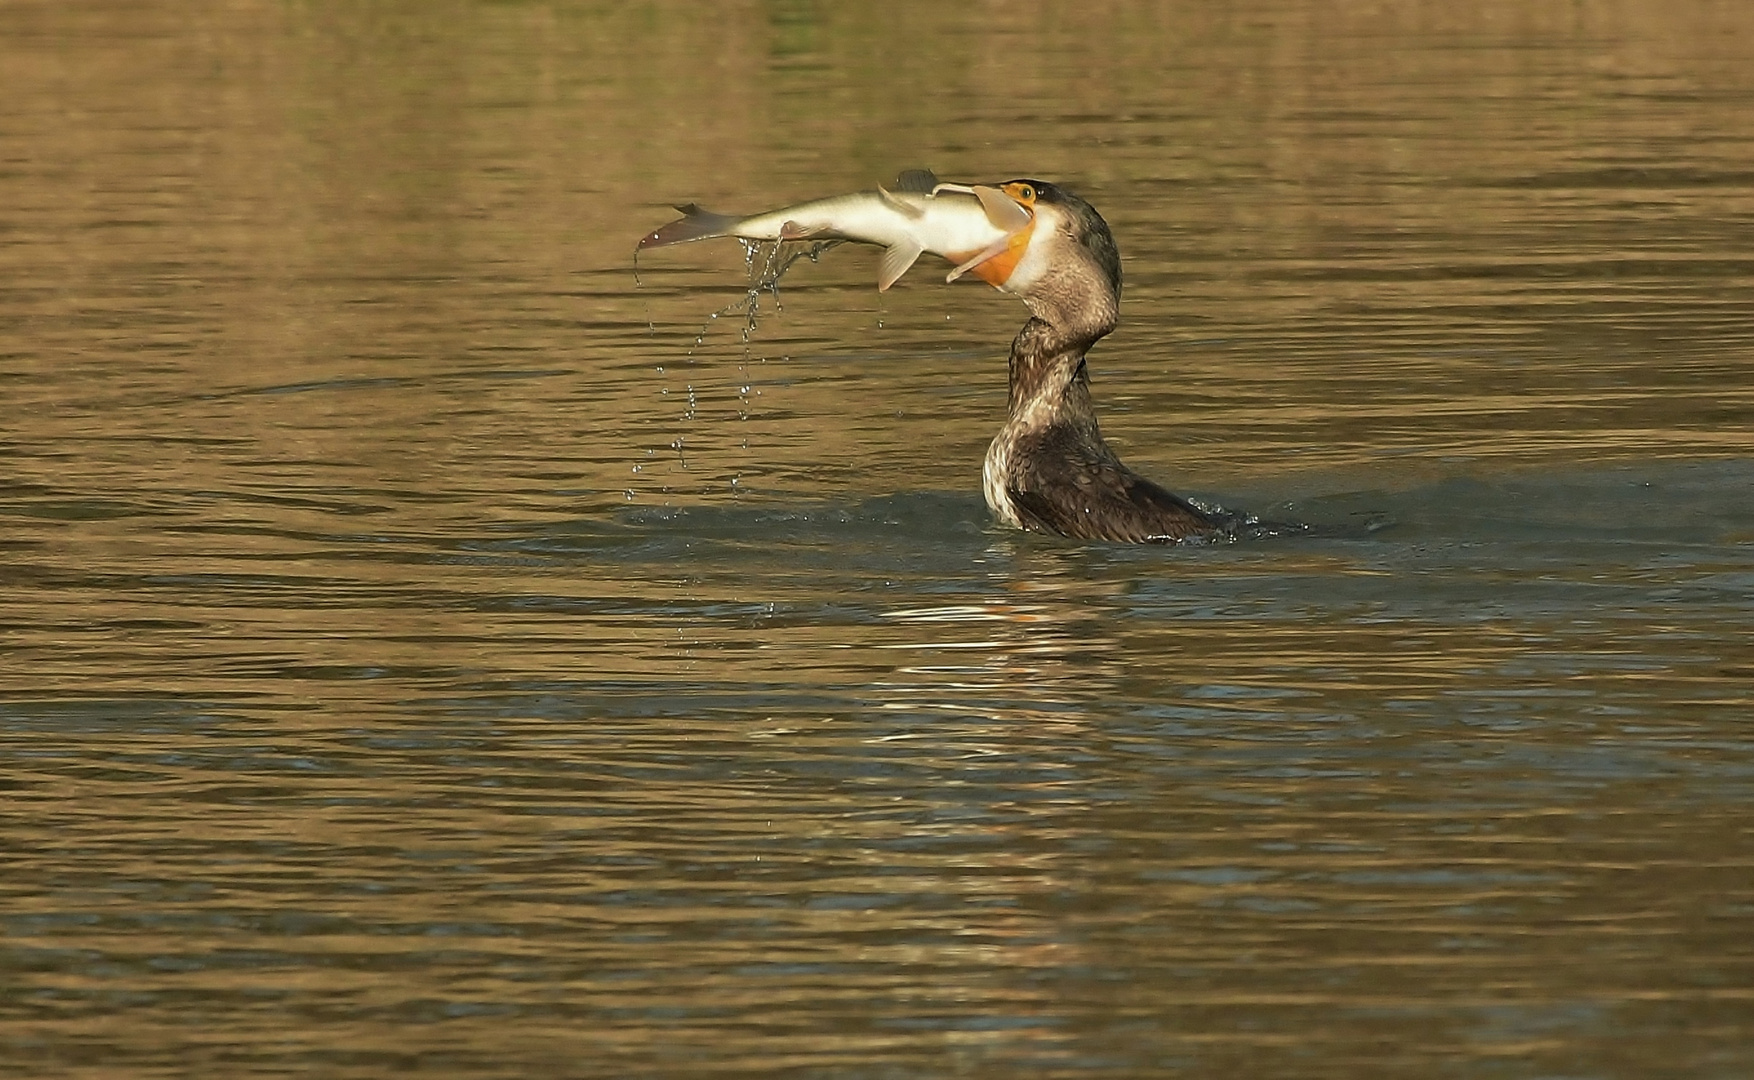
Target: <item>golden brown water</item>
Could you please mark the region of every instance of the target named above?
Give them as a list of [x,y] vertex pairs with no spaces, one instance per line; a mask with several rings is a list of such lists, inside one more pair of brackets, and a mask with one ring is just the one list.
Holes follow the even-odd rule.
[[[30,1077],[241,1076],[1746,1077],[1754,1067],[1754,253],[1754,8],[1739,3],[934,5],[128,2],[0,5],[0,555],[0,750],[8,809],[0,825],[0,1063]],[[872,185],[916,165],[965,181],[1037,175],[1082,193],[1107,215],[1126,257],[1122,328],[1090,358],[1106,431],[1132,465],[1179,490],[1319,526],[1315,536],[1176,550],[1074,545],[991,527],[978,492],[980,457],[1004,410],[1003,356],[1022,307],[924,264],[879,296],[874,251],[844,247],[793,269],[745,342],[741,251],[722,243],[630,255],[679,200],[747,212]]]

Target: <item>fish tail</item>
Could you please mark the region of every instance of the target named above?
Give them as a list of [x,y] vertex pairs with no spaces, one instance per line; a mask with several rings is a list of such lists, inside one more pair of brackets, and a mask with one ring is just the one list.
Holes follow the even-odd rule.
[[691,203],[674,207],[685,216],[641,238],[637,249],[670,245],[731,234],[736,226],[742,219],[733,215],[716,214]]

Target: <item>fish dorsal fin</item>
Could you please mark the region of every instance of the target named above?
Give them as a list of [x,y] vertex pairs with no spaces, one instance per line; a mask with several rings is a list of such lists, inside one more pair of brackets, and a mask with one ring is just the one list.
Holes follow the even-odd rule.
[[923,251],[923,247],[919,241],[910,237],[887,248],[881,259],[879,275],[879,291],[885,291],[911,267]]
[[909,218],[915,219],[922,218],[925,213],[924,207],[911,204],[898,198],[893,194],[879,186],[878,193],[880,200],[889,208]]
[[999,188],[975,184],[971,189],[979,199],[990,223],[1007,234],[1014,233],[1028,226],[1033,219],[1030,212]]
[[908,169],[898,175],[893,186],[895,191],[906,193],[930,194],[939,182],[934,173],[926,169]]

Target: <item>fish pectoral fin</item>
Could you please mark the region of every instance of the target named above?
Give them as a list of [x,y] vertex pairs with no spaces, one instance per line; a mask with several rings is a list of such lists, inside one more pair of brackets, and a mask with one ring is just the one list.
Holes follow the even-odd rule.
[[924,206],[911,205],[897,198],[879,185],[878,190],[879,197],[885,206],[911,219],[923,218],[925,212]]
[[1010,235],[1006,235],[988,247],[954,268],[947,274],[946,283],[952,283],[969,271],[983,263],[1005,252],[1010,244]]
[[881,260],[879,274],[879,291],[885,291],[911,267],[923,251],[923,246],[914,238],[908,238],[886,248]]
[[991,186],[975,185],[971,189],[980,201],[990,223],[1008,234],[1027,227],[1032,220],[1031,213],[1002,190]]

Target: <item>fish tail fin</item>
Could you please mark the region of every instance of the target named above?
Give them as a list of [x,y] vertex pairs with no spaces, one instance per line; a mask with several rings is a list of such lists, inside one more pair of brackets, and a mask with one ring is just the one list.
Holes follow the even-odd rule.
[[675,207],[684,217],[660,228],[642,238],[637,245],[638,249],[670,245],[731,234],[741,218],[733,215],[716,214],[691,203],[679,205]]

